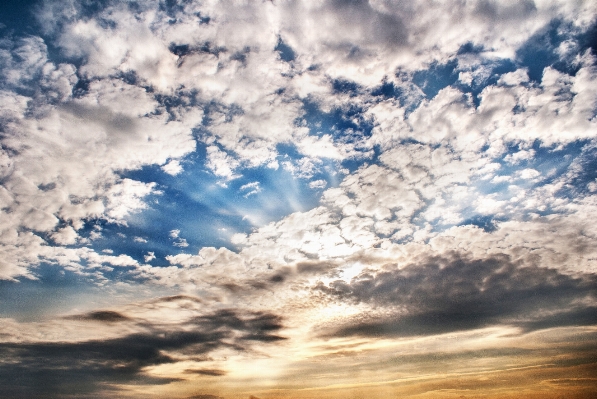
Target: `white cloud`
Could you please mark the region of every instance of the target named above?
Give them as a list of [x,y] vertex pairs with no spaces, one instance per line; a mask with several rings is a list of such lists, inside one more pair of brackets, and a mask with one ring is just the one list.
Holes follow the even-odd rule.
[[190,246],[185,238],[180,237],[180,230],[178,229],[174,229],[169,232],[169,235],[174,241],[172,245],[180,248],[184,248]]
[[240,175],[234,173],[234,169],[235,169],[241,164],[216,146],[209,146],[207,149],[207,167],[212,170],[215,175],[230,180],[240,177]]
[[163,165],[161,169],[166,173],[175,176],[183,171],[183,169],[178,160],[170,160],[167,164]]
[[57,231],[51,235],[52,239],[57,243],[61,245],[71,245],[76,243],[78,236],[76,232],[71,226],[67,226]]
[[509,182],[513,180],[512,176],[506,175],[502,175],[498,176],[495,176],[491,181],[491,183],[500,184],[498,183]]
[[535,151],[531,149],[532,150],[521,150],[517,152],[510,154],[509,154],[505,157],[504,158],[505,161],[511,164],[518,164],[522,161],[526,161],[531,160],[535,157]]
[[124,178],[120,184],[115,185],[106,193],[107,201],[106,213],[108,217],[117,222],[124,221],[125,216],[133,212],[147,208],[143,198],[154,191],[155,183],[144,183]]
[[[45,47],[38,41],[26,42],[26,50],[15,50],[23,64],[20,68],[12,70],[15,85],[32,78],[33,70],[39,71],[47,96],[34,98],[39,104],[35,115],[27,107],[33,100],[4,91],[1,97],[6,134],[2,139],[1,171],[4,181],[1,198],[9,216],[3,217],[0,226],[6,237],[17,237],[17,240],[2,240],[0,249],[7,261],[16,264],[36,264],[41,256],[51,256],[37,244],[27,244],[16,232],[22,228],[49,233],[57,244],[72,245],[79,238],[73,236],[73,231],[80,230],[87,219],[102,218],[122,224],[129,213],[145,208],[144,197],[151,193],[158,193],[153,184],[118,178],[114,172],[135,169],[151,163],[163,163],[169,158],[179,158],[196,148],[190,131],[201,118],[201,113],[181,109],[181,121],[168,121],[165,116],[149,115],[159,106],[144,89],[115,80],[97,80],[90,83],[88,93],[74,100],[70,94],[75,81],[73,66],[66,64],[54,65],[45,61]],[[70,223],[72,230],[57,229],[59,219]],[[29,255],[23,257],[18,247],[28,248]],[[33,53],[32,42],[37,43]]]
[[155,259],[156,259],[155,253],[153,251],[149,251],[145,256],[144,254],[144,261],[147,263]]
[[326,187],[327,185],[327,181],[323,180],[314,180],[316,181],[312,181],[309,183],[309,187],[313,189],[322,189]]
[[239,188],[240,192],[245,192],[243,196],[246,198],[252,195],[254,195],[260,192],[261,192],[261,188],[259,182],[252,182],[244,185]]
[[[504,174],[496,176],[499,158],[515,166],[536,156],[528,145],[538,139],[548,146],[594,137],[597,71],[592,53],[577,54],[578,73],[574,76],[546,67],[541,83],[529,84],[528,70],[522,69],[499,76],[498,84],[484,88],[476,105],[471,95],[449,86],[408,113],[398,99],[373,97],[368,93],[385,79],[403,91],[407,104],[415,104],[424,94],[409,81],[414,70],[457,59],[460,82],[472,85],[487,79],[489,68],[484,62],[512,57],[522,44],[555,17],[573,22],[575,29],[587,28],[597,12],[595,4],[563,2],[509,3],[494,2],[445,4],[424,1],[408,4],[376,1],[348,5],[333,2],[253,3],[231,5],[225,2],[184,3],[174,19],[148,2],[135,11],[116,3],[99,12],[105,23],[77,16],[77,8],[46,3],[40,21],[59,38],[57,44],[64,56],[77,58],[76,66],[49,62],[45,43],[38,36],[19,40],[2,53],[5,84],[0,95],[0,111],[7,134],[2,138],[0,204],[8,211],[0,224],[4,276],[28,275],[26,265],[54,257],[40,236],[46,232],[57,244],[72,245],[86,222],[98,218],[124,224],[128,216],[147,207],[147,196],[158,193],[156,185],[120,178],[117,174],[155,164],[173,176],[182,172],[180,159],[197,148],[191,129],[201,125],[199,140],[207,145],[206,167],[221,179],[221,185],[240,176],[243,167],[282,166],[300,178],[310,178],[323,171],[323,157],[338,161],[372,156],[375,144],[381,149],[380,164],[363,167],[324,194],[322,206],[310,214],[295,214],[277,225],[262,227],[242,241],[255,262],[265,262],[266,256],[257,254],[257,243],[263,243],[265,254],[272,248],[281,248],[276,261],[305,259],[318,253],[327,258],[344,256],[416,233],[423,241],[432,234],[424,224],[431,221],[446,225],[463,221],[466,207],[475,206],[480,213],[529,211],[546,205],[548,195],[525,198],[520,192],[513,193],[520,201],[479,195],[475,186],[482,179],[495,183],[511,179]],[[364,119],[374,122],[373,136],[352,141],[342,140],[343,133],[361,134],[353,131],[310,132],[306,125],[305,98],[324,111],[362,107],[365,111]],[[276,145],[294,143],[304,158],[279,160]],[[360,88],[353,94],[333,92],[332,81],[337,78],[352,81]],[[296,54],[291,62],[282,61],[274,48],[281,38]],[[27,87],[37,78],[42,94],[15,94],[13,89]],[[531,167],[513,173],[520,179],[537,179],[541,173]],[[570,40],[557,48],[561,57],[571,57],[577,47]],[[455,55],[466,42],[483,49],[480,54]],[[193,105],[172,101],[182,89],[194,95]],[[78,76],[85,78],[85,89],[71,96]],[[189,46],[178,56],[169,50],[170,44]],[[506,144],[520,144],[520,152],[506,155]],[[197,12],[210,16],[211,23],[198,25]],[[257,193],[260,186],[240,188],[246,197]],[[285,231],[271,244],[268,229]],[[310,188],[324,189],[325,180],[310,181]],[[174,245],[188,245],[185,239],[178,237]],[[98,230],[90,238],[99,238]]]
[[540,172],[536,170],[531,168],[526,168],[528,169],[524,169],[517,172],[517,176],[522,179],[533,179],[541,175],[541,173]]
[[498,81],[498,85],[516,86],[520,85],[529,81],[528,73],[526,69],[517,69],[516,71],[503,74]]
[[491,196],[484,196],[480,198],[476,201],[476,209],[480,214],[491,215],[499,214],[501,212],[502,208],[506,203],[506,201],[497,200]]
[[184,248],[189,246],[189,245],[186,239],[182,238],[180,238],[174,242],[173,245],[177,247]]
[[342,159],[343,157],[339,150],[332,141],[331,135],[326,134],[320,137],[307,136],[297,143],[297,147],[301,153],[307,156],[315,158],[319,158]]

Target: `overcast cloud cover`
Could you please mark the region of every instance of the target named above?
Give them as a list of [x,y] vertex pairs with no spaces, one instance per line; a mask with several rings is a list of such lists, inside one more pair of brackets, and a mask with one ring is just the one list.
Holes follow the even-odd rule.
[[597,2],[580,0],[344,1],[39,0],[3,2],[0,16],[0,396],[8,398],[305,398],[386,397],[591,398],[597,391]]

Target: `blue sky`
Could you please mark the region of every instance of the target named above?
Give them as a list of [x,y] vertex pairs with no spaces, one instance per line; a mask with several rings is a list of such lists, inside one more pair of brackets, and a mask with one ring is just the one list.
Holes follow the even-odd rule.
[[[0,397],[169,397],[191,398],[358,397],[457,397],[471,391],[489,398],[525,390],[549,397],[590,397],[596,390],[594,378],[578,379],[568,385],[557,383],[594,370],[595,362],[582,356],[581,340],[595,353],[597,230],[592,222],[597,216],[597,8],[591,1],[472,1],[449,5],[423,0],[406,4],[390,1],[125,1],[42,0],[26,2],[8,1],[0,6],[0,334]],[[577,370],[552,359],[574,358]],[[534,368],[546,368],[544,377],[533,373]]]

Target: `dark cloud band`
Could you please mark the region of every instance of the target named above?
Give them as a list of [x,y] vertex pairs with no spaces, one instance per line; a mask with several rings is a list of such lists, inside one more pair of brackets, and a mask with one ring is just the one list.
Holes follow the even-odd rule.
[[352,319],[345,325],[335,328],[328,334],[334,336],[400,336],[431,335],[498,325],[509,325],[518,327],[526,331],[563,326],[597,324],[597,276],[590,274],[571,276],[552,269],[524,265],[511,261],[507,256],[498,256],[487,259],[475,259],[455,255],[443,257],[431,257],[404,267],[390,266],[379,272],[365,271],[348,282],[337,280],[328,285],[320,284],[314,289],[338,300],[372,304],[382,315],[362,316]]

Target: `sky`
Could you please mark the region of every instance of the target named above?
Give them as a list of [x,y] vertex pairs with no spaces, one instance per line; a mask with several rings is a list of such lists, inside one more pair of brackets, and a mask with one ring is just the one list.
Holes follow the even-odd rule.
[[595,398],[597,389],[597,3],[590,0],[460,0],[456,1],[324,0],[205,0],[4,0],[0,5],[0,396],[4,398],[179,398],[183,399],[372,398]]

